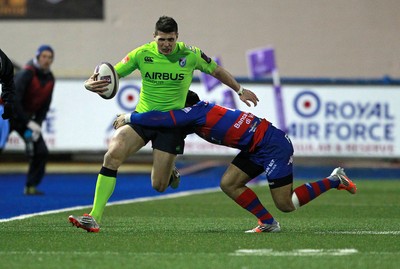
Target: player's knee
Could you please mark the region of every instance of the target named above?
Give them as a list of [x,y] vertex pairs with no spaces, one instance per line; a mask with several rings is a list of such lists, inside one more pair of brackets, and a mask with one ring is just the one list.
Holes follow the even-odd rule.
[[117,170],[121,164],[123,160],[120,159],[119,156],[112,151],[108,150],[104,156],[103,166],[109,167],[115,170]]
[[152,188],[158,192],[162,193],[163,192],[167,189],[168,185],[159,183],[152,183]]
[[230,182],[224,181],[222,180],[220,183],[220,187],[223,192],[227,194],[231,193],[232,192],[234,188]]
[[221,190],[225,192],[228,186],[222,181],[221,180],[220,185]]
[[169,182],[164,180],[160,180],[152,178],[152,188],[158,192],[163,192],[168,188],[168,184]]
[[276,207],[282,212],[287,213],[294,211],[296,209],[291,201],[277,201],[279,202],[275,202]]

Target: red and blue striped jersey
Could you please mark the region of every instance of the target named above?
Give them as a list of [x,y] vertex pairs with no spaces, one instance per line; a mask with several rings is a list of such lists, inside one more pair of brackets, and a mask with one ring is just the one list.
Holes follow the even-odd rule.
[[191,127],[187,133],[195,133],[207,141],[216,144],[224,145],[246,151],[253,152],[256,147],[263,139],[266,135],[270,122],[264,119],[259,118],[250,113],[231,109],[203,101],[199,101],[196,105],[179,110],[174,110],[167,112],[154,111],[143,113],[131,113],[131,123],[152,127]]

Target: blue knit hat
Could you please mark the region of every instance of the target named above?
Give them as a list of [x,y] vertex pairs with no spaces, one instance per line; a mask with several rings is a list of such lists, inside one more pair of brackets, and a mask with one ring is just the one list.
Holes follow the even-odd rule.
[[42,45],[37,49],[36,54],[36,58],[38,58],[43,51],[50,51],[53,55],[54,58],[54,52],[51,46],[49,45]]

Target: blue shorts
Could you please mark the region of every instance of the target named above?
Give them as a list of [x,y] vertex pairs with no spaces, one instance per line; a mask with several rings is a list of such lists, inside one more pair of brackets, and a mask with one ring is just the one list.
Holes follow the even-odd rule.
[[263,140],[253,153],[241,151],[236,158],[231,162],[246,173],[252,178],[264,172],[271,188],[275,188],[289,184],[293,182],[293,155],[294,151],[293,146],[288,136],[281,130],[271,125],[270,125],[267,134]]

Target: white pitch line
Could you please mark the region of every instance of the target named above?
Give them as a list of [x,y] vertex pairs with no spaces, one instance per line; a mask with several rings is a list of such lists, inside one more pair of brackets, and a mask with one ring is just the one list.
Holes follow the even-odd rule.
[[[361,252],[355,249],[300,249],[289,251],[275,251],[271,249],[241,249],[233,253],[229,253],[230,256],[301,256],[317,256],[330,255],[336,256],[345,255],[360,254],[365,256],[368,255],[387,255],[391,256],[396,255],[400,255],[400,252],[386,252],[388,251],[381,252],[379,251]],[[171,256],[171,253],[147,252],[128,252],[100,251],[35,251],[31,250],[23,251],[15,251],[11,250],[9,251],[0,251],[0,256],[13,256],[11,255],[19,256],[23,255],[42,256],[46,255],[55,256],[96,256],[100,255],[115,256],[146,256],[144,255],[152,256],[156,255],[161,256]],[[216,253],[202,252],[195,252],[198,254],[205,256],[216,256]],[[175,253],[172,255],[179,256],[188,255],[182,252],[180,253]],[[327,253],[331,251],[331,254]]]
[[327,231],[325,232],[316,232],[316,234],[341,234],[358,235],[400,235],[400,231]]
[[359,253],[357,249],[296,249],[289,251],[279,251],[271,249],[239,249],[229,255],[234,256],[339,256],[350,255],[354,254]]
[[[118,201],[107,203],[107,206],[127,204],[150,201],[157,200],[169,199],[188,196],[192,195],[208,193],[219,191],[220,189],[218,186],[213,188],[209,188],[198,190],[188,191],[184,191],[177,193],[154,196],[144,197],[132,199]],[[53,210],[46,211],[35,213],[30,214],[26,214],[14,217],[4,219],[0,219],[0,223],[3,222],[8,222],[16,220],[21,220],[33,217],[38,216],[53,214],[69,211],[81,210],[87,208],[91,208],[93,205],[81,205],[83,206],[78,206]]]

